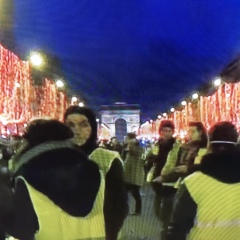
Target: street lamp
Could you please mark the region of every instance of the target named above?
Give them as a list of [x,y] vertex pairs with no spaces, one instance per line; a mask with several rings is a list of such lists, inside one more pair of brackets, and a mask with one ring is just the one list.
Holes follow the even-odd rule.
[[184,99],[181,103],[182,106],[186,106],[187,104],[187,103]]
[[163,117],[167,117],[167,113],[163,113]]
[[72,101],[75,102],[77,101],[77,97],[72,97]]
[[82,102],[80,102],[79,105],[79,107],[84,107],[84,103]]
[[30,61],[33,66],[38,67],[42,66],[44,62],[43,58],[41,54],[37,52],[32,52],[30,56]]
[[61,80],[57,80],[56,83],[57,88],[63,88],[64,86],[64,82]]
[[195,100],[199,98],[199,94],[198,93],[194,93],[192,96],[192,100],[193,99]]
[[170,110],[172,113],[176,110],[172,107]]
[[221,78],[220,77],[213,80],[213,85],[216,87],[220,86],[222,82]]

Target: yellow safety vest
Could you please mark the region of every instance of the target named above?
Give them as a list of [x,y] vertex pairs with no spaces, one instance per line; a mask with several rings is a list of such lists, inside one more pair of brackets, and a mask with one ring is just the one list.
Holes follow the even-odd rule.
[[[90,159],[96,163],[99,166],[105,177],[111,166],[114,159],[119,159],[123,165],[123,163],[119,153],[115,151],[108,150],[100,148],[95,149],[89,157],[89,159]],[[121,230],[118,234],[118,239],[120,239],[122,238],[122,234]]]
[[34,209],[38,219],[39,231],[35,235],[35,240],[77,240],[81,239],[96,240],[101,240],[105,239],[105,227],[103,209],[104,195],[105,183],[102,172],[101,174],[101,182],[100,186],[92,211],[85,217],[74,217],[70,215],[64,211],[59,207],[52,202],[47,196],[38,191],[27,182],[23,177],[18,177],[24,180],[27,187]]
[[207,154],[207,149],[205,148],[200,148],[197,155],[194,160],[194,164],[200,164],[202,159],[205,154]]
[[98,164],[99,168],[104,172],[105,177],[110,168],[114,159],[119,159],[121,162],[121,158],[119,153],[115,151],[108,150],[100,148],[97,148],[96,150],[92,152],[92,154],[88,157],[97,164]]
[[215,179],[200,172],[196,172],[188,177],[184,180],[187,188],[191,196],[197,205],[197,213],[195,219],[194,225],[189,234],[188,239],[199,240],[240,240],[240,183],[232,184],[228,184],[218,181]]

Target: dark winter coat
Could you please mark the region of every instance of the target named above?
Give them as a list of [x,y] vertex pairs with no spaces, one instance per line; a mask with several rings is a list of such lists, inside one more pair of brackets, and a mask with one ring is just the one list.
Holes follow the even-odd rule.
[[176,140],[175,138],[172,138],[167,141],[163,141],[163,139],[159,139],[159,140],[154,147],[154,148],[158,147],[158,151],[157,155],[153,154],[152,151],[149,152],[146,158],[147,163],[146,164],[146,168],[149,169],[150,169],[154,164],[155,168],[153,175],[153,179],[159,176],[166,162],[169,152],[171,151]]
[[34,210],[26,185],[21,179],[17,179],[18,175],[24,177],[27,182],[37,190],[45,195],[58,206],[67,213],[72,216],[81,217],[85,217],[91,212],[100,184],[100,175],[98,166],[93,162],[88,160],[86,155],[74,149],[68,148],[61,148],[36,155],[28,162],[20,167],[14,177],[15,181],[14,192],[4,184],[0,183],[0,210],[1,214],[0,219],[0,224],[8,234],[22,240],[31,240],[39,227],[37,216]]

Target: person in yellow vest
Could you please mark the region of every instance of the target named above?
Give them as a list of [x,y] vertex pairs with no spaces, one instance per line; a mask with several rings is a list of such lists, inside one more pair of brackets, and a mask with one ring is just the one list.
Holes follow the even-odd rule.
[[219,122],[210,129],[209,134],[209,138],[208,153],[202,159],[200,165],[200,170],[185,178],[179,190],[171,221],[168,230],[167,240],[183,240],[187,239],[192,240],[238,240],[240,236],[240,212],[239,208],[240,204],[240,153],[236,146],[238,135],[235,126],[229,122]]
[[98,164],[104,175],[105,179],[104,209],[104,213],[106,234],[106,240],[116,240],[123,225],[125,219],[128,213],[128,207],[126,190],[124,185],[123,164],[119,153],[115,151],[107,150],[102,148],[98,148],[97,143],[97,124],[96,117],[92,110],[86,107],[70,106],[66,111],[64,117],[64,121],[67,126],[70,127],[74,134],[73,141],[82,151],[88,155],[91,160]]
[[126,188],[128,192],[130,192],[133,197],[135,201],[135,209],[129,214],[134,215],[141,215],[142,209],[142,201],[140,193],[140,189],[144,184],[145,178],[144,167],[144,163],[142,159],[142,155],[143,151],[142,146],[141,148],[140,143],[136,138],[136,134],[134,133],[128,133],[127,136],[126,141],[128,145],[127,146],[127,152],[125,161],[124,166],[124,176],[126,184]]
[[34,240],[52,240],[105,239],[105,233],[103,212],[104,192],[104,180],[98,167],[94,162],[88,160],[87,156],[78,150],[70,140],[73,136],[72,131],[62,123],[56,120],[36,120],[29,125],[24,136],[26,146],[20,153],[15,164],[14,181],[14,191],[0,184],[0,190],[2,198],[0,200],[0,224],[8,234],[18,239]]

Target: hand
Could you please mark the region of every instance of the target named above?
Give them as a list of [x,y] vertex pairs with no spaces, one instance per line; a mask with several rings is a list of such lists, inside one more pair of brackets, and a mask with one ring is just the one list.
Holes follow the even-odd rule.
[[174,169],[174,172],[181,173],[187,173],[187,166],[185,165],[181,165],[183,166],[179,166]]
[[160,176],[156,178],[151,181],[154,182],[162,183],[162,177]]

